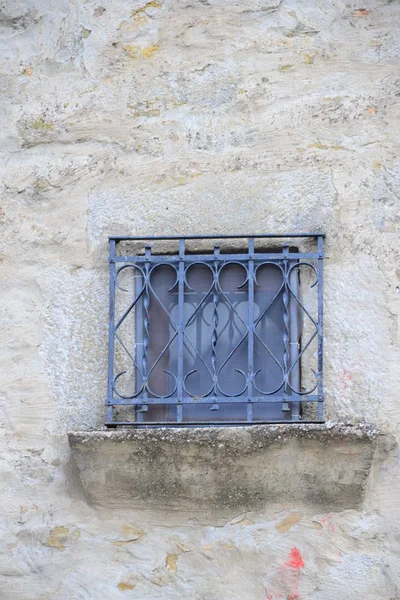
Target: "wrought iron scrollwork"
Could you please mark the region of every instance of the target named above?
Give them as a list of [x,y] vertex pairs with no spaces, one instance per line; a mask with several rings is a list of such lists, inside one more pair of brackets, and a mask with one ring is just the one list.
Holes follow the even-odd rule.
[[[198,422],[260,422],[301,419],[300,403],[315,402],[318,408],[318,419],[322,418],[323,391],[322,386],[322,234],[293,234],[279,237],[288,239],[279,250],[255,249],[254,240],[264,240],[275,236],[248,236],[248,249],[241,252],[222,251],[217,244],[212,254],[190,254],[185,251],[185,238],[179,238],[179,253],[169,255],[156,255],[148,244],[139,255],[118,254],[118,243],[127,239],[136,241],[140,238],[110,238],[110,304],[108,424],[118,424],[113,411],[120,406],[127,406],[139,411],[147,410],[149,416],[138,418],[134,412],[130,422],[138,424],[152,421],[151,416],[157,407],[165,407],[164,417],[153,422],[190,422],[191,406],[205,406],[196,413]],[[289,242],[300,237],[318,239],[317,251],[300,251]],[[244,417],[230,419],[225,407],[245,407]],[[299,378],[306,369],[312,375]],[[311,297],[316,289],[316,301]]]

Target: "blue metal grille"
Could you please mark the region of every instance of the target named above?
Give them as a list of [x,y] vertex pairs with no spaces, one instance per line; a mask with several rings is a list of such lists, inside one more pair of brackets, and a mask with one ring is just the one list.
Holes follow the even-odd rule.
[[322,295],[323,273],[323,234],[298,233],[285,235],[208,236],[110,237],[110,300],[107,426],[130,425],[143,427],[162,425],[211,425],[311,421],[323,421],[323,335],[322,330],[323,310]]

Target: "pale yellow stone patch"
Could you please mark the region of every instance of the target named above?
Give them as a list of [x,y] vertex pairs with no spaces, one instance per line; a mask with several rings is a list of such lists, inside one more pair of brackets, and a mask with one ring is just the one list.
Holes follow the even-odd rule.
[[120,582],[117,586],[119,590],[124,591],[129,590],[133,590],[136,586],[136,584],[128,583],[124,582]]
[[176,546],[179,552],[184,553],[186,553],[191,551],[190,548],[189,548],[182,543],[180,542],[176,542]]
[[124,44],[123,48],[127,53],[129,57],[130,58],[134,59],[138,57],[138,49],[136,45],[126,44]]
[[135,59],[140,58],[147,59],[154,55],[159,49],[159,45],[154,45],[146,47],[140,49],[135,45],[128,44],[124,44],[123,48],[124,48],[130,58]]
[[160,108],[155,107],[154,103],[150,100],[146,100],[136,104],[128,103],[126,108],[132,109],[135,117],[154,116],[160,116]]
[[308,148],[312,149],[313,148],[323,150],[328,150],[329,148],[329,146],[319,143],[313,143],[308,145]]
[[166,557],[165,564],[167,570],[170,571],[175,572],[177,568],[177,563],[179,556],[178,554],[168,553]]
[[53,122],[47,122],[42,118],[44,117],[41,117],[31,122],[32,128],[38,130],[48,131],[53,130],[55,126]]
[[59,527],[56,527],[51,531],[49,536],[45,542],[46,546],[57,548],[59,550],[64,550],[65,548],[66,537],[69,533],[69,529],[60,525]]
[[313,143],[308,145],[308,148],[313,149],[325,150],[329,150],[329,149],[337,151],[342,150],[346,150],[346,148],[342,146],[338,145],[336,145],[330,146],[319,143]]
[[149,20],[146,16],[145,14],[138,14],[133,17],[136,25],[139,27],[141,27],[145,25],[145,24],[149,22]]
[[159,50],[159,46],[157,45],[152,45],[154,46],[149,46],[144,48],[141,50],[141,54],[142,58],[146,59],[149,58]]
[[125,535],[127,535],[131,537],[135,536],[136,538],[137,539],[143,535],[144,531],[141,529],[131,525],[125,524],[121,526],[121,532]]
[[126,21],[122,23],[119,28],[126,31],[130,31],[134,28],[141,27],[145,25],[149,22],[149,18],[145,14],[146,10],[150,8],[161,8],[161,3],[156,0],[151,0],[143,6],[138,9],[134,10],[131,15],[133,22]]
[[69,541],[73,541],[77,540],[80,536],[80,530],[76,529],[69,535],[69,528],[62,526],[58,526],[53,529],[47,539],[44,543],[46,546],[55,548],[61,551],[65,549],[66,545]]
[[115,546],[122,546],[136,541],[144,535],[144,531],[132,525],[124,524],[121,528],[121,532],[127,539],[119,539],[112,542]]
[[135,10],[132,14],[132,16],[135,16],[144,12],[148,9],[151,8],[161,8],[161,3],[157,0],[150,0],[150,1],[146,3],[143,7],[140,8]]
[[291,513],[288,515],[281,521],[275,526],[276,530],[280,532],[281,533],[285,533],[289,531],[292,527],[302,519],[303,515],[300,513]]

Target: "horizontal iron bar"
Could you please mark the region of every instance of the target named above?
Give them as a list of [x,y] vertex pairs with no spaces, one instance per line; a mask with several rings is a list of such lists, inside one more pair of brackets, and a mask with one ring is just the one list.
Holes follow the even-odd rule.
[[294,421],[289,419],[282,421],[262,421],[254,420],[250,422],[248,421],[231,421],[211,422],[207,421],[189,422],[184,422],[180,423],[168,421],[141,422],[121,421],[108,421],[104,424],[110,428],[120,426],[127,426],[142,429],[157,427],[174,428],[183,428],[188,427],[192,428],[199,427],[216,427],[239,426],[270,425],[281,425],[283,424],[292,426],[296,425],[313,424],[324,424],[325,420],[298,420]]
[[323,400],[316,395],[302,396],[298,395],[280,396],[273,395],[269,396],[256,396],[249,399],[247,396],[237,397],[203,397],[196,399],[189,397],[183,397],[180,401],[177,397],[163,398],[136,398],[130,399],[114,398],[105,402],[110,406],[140,406],[146,404],[150,406],[171,405],[188,405],[195,406],[199,404],[211,404],[215,403],[222,404],[229,403],[239,405],[247,405],[247,403],[268,403],[291,402],[323,402]]
[[123,241],[139,241],[162,240],[179,240],[183,239],[185,240],[189,239],[193,240],[202,239],[234,239],[253,238],[257,239],[266,238],[274,239],[285,238],[301,238],[312,237],[310,238],[324,237],[326,233],[289,233],[287,234],[242,234],[244,235],[234,234],[230,235],[226,234],[220,234],[192,235],[170,236],[108,236],[108,240],[113,240],[118,242]]
[[[255,252],[253,256],[246,254],[220,254],[218,261],[222,263],[228,261],[245,262],[251,259],[258,261],[282,260],[288,257],[281,253],[259,253]],[[111,262],[131,262],[135,263],[148,262],[160,262],[158,263],[179,262],[180,259],[178,255],[167,255],[152,255],[146,258],[145,255],[123,256],[116,256]],[[215,262],[215,258],[212,254],[202,255],[186,254],[184,258],[184,263],[190,263],[199,261],[206,262]],[[319,254],[315,253],[289,253],[289,261],[300,259],[313,259],[324,258],[325,254]]]

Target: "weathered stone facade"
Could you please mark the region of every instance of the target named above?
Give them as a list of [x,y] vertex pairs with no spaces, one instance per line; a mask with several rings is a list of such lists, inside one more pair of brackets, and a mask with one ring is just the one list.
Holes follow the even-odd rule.
[[[342,0],[103,0],[4,0],[0,5],[2,51],[1,238],[2,323],[1,418],[1,515],[0,597],[5,600],[100,600],[107,599],[279,600],[396,600],[400,598],[399,454],[400,316],[399,223],[400,6],[397,1],[370,0],[364,5]],[[330,506],[328,500],[320,510],[296,497],[235,514],[234,509],[209,506],[202,514],[160,504],[149,510],[88,504],[66,433],[101,429],[105,415],[107,322],[107,235],[326,231],[325,337],[326,418],[354,425],[372,423],[376,447],[362,505]]]

